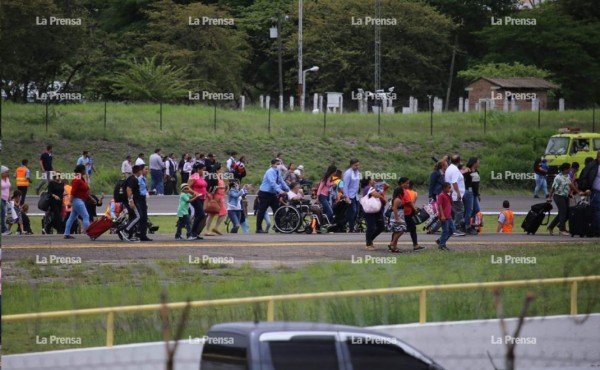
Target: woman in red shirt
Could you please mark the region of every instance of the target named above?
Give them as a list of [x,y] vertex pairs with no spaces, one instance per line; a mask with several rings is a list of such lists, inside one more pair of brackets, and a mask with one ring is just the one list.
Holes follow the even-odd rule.
[[90,224],[89,215],[85,206],[85,202],[88,200],[95,205],[96,201],[92,198],[90,198],[89,190],[89,186],[85,181],[86,169],[84,165],[77,165],[74,171],[75,177],[72,181],[71,197],[72,206],[72,210],[66,224],[64,236],[65,239],[74,239],[74,237],[70,235],[71,228],[73,224],[79,216],[83,221],[83,228],[82,232],[85,233]]
[[205,220],[204,202],[207,191],[207,183],[204,177],[205,164],[199,162],[194,165],[192,174],[188,180],[188,184],[194,193],[200,194],[200,197],[196,198],[191,204],[194,210],[194,220],[192,227],[191,237],[198,239],[204,239],[200,236],[202,229],[201,223]]

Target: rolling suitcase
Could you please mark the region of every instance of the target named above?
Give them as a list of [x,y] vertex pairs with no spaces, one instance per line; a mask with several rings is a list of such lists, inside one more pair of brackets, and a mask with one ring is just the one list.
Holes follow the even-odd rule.
[[569,211],[568,224],[569,222],[569,231],[572,237],[578,235],[581,237],[587,236],[589,237],[593,237],[595,233],[594,230],[594,211],[590,204],[586,201],[582,201],[575,206],[570,208]]
[[[546,202],[544,203],[539,203],[531,206],[531,209],[526,216],[521,226],[526,233],[535,235],[540,226],[544,225],[548,225],[550,218],[550,212],[552,209],[552,205]],[[544,219],[547,214],[547,219],[545,223],[543,223]]]
[[114,222],[109,218],[104,216],[91,223],[87,230],[87,234],[91,240],[95,240],[104,233],[112,228]]

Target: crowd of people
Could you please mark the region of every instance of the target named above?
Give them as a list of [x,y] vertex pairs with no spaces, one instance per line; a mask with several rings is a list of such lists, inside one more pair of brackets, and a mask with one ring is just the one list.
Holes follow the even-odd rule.
[[[249,232],[247,195],[250,185],[241,183],[246,176],[246,158],[232,151],[223,166],[212,153],[183,154],[178,161],[173,152],[163,156],[161,148],[156,148],[147,163],[143,152],[134,160],[128,155],[121,165],[122,180],[116,185],[114,194],[103,215],[115,220],[124,209],[130,218],[117,229],[121,237],[129,241],[150,241],[146,231],[148,227],[148,196],[178,195],[176,239],[201,239],[205,236],[222,235],[221,226],[227,217],[231,220],[231,233]],[[419,221],[418,195],[408,177],[400,177],[391,192],[391,198],[387,199],[391,186],[383,181],[387,174],[374,174],[373,178],[362,176],[358,158],[351,159],[346,170],[330,165],[316,185],[304,177],[304,166],[285,162],[279,152],[264,174],[255,200],[256,233],[268,233],[271,227],[269,207],[274,214],[283,203],[282,196],[289,201],[306,202],[306,191],[312,191],[315,205],[325,225],[339,224],[337,231],[357,233],[357,216],[362,212],[366,225],[366,248],[374,251],[374,240],[387,228],[392,234],[388,249],[398,253],[398,240],[405,233],[409,233],[414,251],[423,249],[418,242],[417,225]],[[438,219],[442,232],[437,242],[440,250],[448,250],[446,243],[451,236],[477,235],[481,229],[482,220],[480,202],[480,160],[473,156],[464,165],[459,154],[436,159],[428,183],[428,203]],[[80,226],[83,233],[97,217],[96,209],[103,206],[104,194],[98,197],[90,193],[90,187],[96,168],[90,151],[83,151],[73,172],[65,178],[53,168],[53,147],[49,144],[39,158],[39,167],[43,175],[36,187],[36,194],[46,187],[47,207],[43,229],[43,233],[58,232],[69,240]],[[597,158],[587,160],[581,176],[577,179],[578,167],[563,163],[548,192],[546,161],[535,161],[536,184],[534,198],[541,190],[557,206],[558,214],[548,228],[551,235],[557,226],[561,235],[565,235],[571,196],[577,194],[590,197],[595,213],[596,230],[600,230],[600,151]],[[29,160],[25,159],[15,171],[16,189],[11,193],[10,172],[8,167],[2,165],[2,235],[10,235],[15,224],[18,234],[32,234],[26,201],[27,191],[32,182]],[[511,233],[515,224],[509,201],[504,201],[497,220],[496,232]]]

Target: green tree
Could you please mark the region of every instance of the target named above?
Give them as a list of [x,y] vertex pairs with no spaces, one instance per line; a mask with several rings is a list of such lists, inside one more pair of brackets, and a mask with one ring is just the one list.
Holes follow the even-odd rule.
[[135,60],[123,60],[120,62],[128,68],[125,72],[118,72],[112,80],[114,84],[115,93],[123,98],[135,100],[161,102],[179,98],[187,94],[186,70],[183,68],[178,68],[164,62],[160,64],[156,63],[156,55],[151,58],[145,58],[143,62],[139,63]]
[[[330,0],[325,2],[306,2],[304,8],[304,66],[318,65],[320,69],[312,78],[307,91],[308,97],[314,92],[337,91],[344,92],[346,97],[359,88],[374,90],[374,25],[366,23],[367,17],[375,18],[374,2],[367,2],[363,0]],[[451,51],[451,34],[454,29],[451,19],[438,13],[434,8],[420,2],[389,0],[381,0],[381,18],[392,20],[386,25],[381,26],[381,88],[395,86],[399,99],[408,98],[409,95],[423,97],[428,93],[443,94],[448,66],[444,63]],[[297,38],[289,39],[287,50],[294,51]],[[359,19],[363,19],[363,25],[357,24]]]
[[518,62],[512,64],[504,63],[491,63],[478,65],[462,71],[458,72],[458,76],[466,80],[468,83],[482,77],[532,77],[547,78],[551,75],[549,72],[530,65],[524,65]]
[[519,12],[512,17],[532,18],[536,20],[536,25],[526,27],[522,26],[490,26],[477,34],[488,47],[488,52],[482,60],[483,63],[494,62],[518,62],[528,65],[534,65],[551,73],[554,81],[560,85],[562,94],[572,107],[585,107],[600,99],[600,22],[590,22],[586,20],[576,20],[570,15],[564,13],[560,5],[556,3],[545,3],[532,10]]

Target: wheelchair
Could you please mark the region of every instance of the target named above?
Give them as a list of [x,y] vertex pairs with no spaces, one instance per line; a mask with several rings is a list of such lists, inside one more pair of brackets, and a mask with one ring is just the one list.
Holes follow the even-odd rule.
[[287,201],[287,196],[283,196],[280,200],[282,204],[274,214],[274,224],[277,231],[285,234],[289,234],[294,232],[311,234],[313,231],[322,232],[328,232],[329,226],[332,226],[330,221],[325,214],[323,214],[321,206],[317,203],[306,200],[296,201]]

